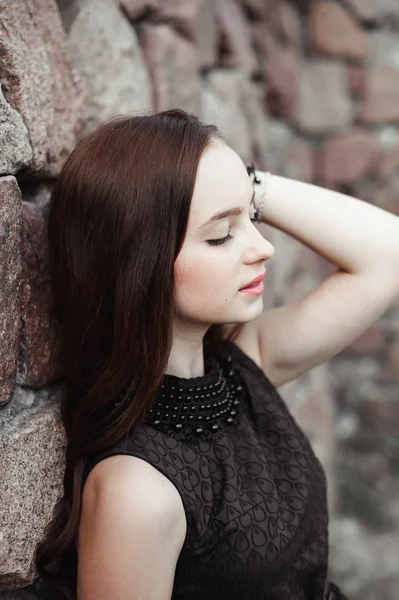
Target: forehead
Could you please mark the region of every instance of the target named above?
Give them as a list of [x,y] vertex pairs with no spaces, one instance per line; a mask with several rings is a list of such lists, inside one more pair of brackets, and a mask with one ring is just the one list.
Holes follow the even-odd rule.
[[204,153],[199,163],[191,205],[189,222],[192,227],[199,227],[217,211],[246,205],[251,197],[253,189],[251,181],[248,175],[244,164],[236,152],[222,142],[215,140],[212,144]]

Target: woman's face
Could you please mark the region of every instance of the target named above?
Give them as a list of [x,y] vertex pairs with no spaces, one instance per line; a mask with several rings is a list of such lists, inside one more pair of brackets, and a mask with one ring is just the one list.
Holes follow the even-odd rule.
[[[199,164],[190,212],[187,233],[181,250],[175,262],[175,288],[178,318],[182,318],[185,323],[208,325],[247,322],[257,317],[263,310],[262,295],[254,296],[238,290],[265,271],[264,263],[274,254],[274,248],[261,234],[250,220],[254,212],[253,197],[254,189],[243,162],[233,150],[218,140],[214,140],[212,146],[206,150]],[[241,208],[241,214],[232,215],[207,223],[217,212]]]

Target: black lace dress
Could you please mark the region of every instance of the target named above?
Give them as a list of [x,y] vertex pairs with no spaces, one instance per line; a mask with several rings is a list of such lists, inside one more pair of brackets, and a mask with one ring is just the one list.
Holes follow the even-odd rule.
[[275,388],[252,359],[231,342],[224,342],[223,351],[213,357],[205,340],[204,347],[205,375],[188,379],[165,375],[152,409],[143,422],[118,443],[100,454],[87,458],[84,480],[95,464],[106,457],[117,454],[128,454],[145,460],[171,480],[181,496],[187,519],[187,534],[176,568],[172,600],[346,600],[336,586],[326,583],[328,552],[328,522],[325,474],[307,439],[289,412]]

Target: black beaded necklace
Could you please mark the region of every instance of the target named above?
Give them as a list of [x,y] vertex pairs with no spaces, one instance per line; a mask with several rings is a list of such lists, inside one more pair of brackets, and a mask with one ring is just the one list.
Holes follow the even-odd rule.
[[171,435],[176,438],[188,440],[199,439],[213,439],[216,434],[222,434],[228,426],[232,424],[239,413],[244,391],[244,387],[237,371],[233,368],[231,356],[215,357],[205,353],[205,375],[192,378],[180,378],[169,374],[165,374],[153,406],[143,421]]

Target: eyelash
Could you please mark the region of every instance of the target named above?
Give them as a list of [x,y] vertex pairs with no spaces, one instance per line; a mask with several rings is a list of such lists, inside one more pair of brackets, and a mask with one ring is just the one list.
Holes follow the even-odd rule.
[[231,235],[229,231],[228,235],[223,238],[212,240],[208,240],[207,243],[211,246],[216,246],[221,245],[232,239],[233,239],[234,236]]

